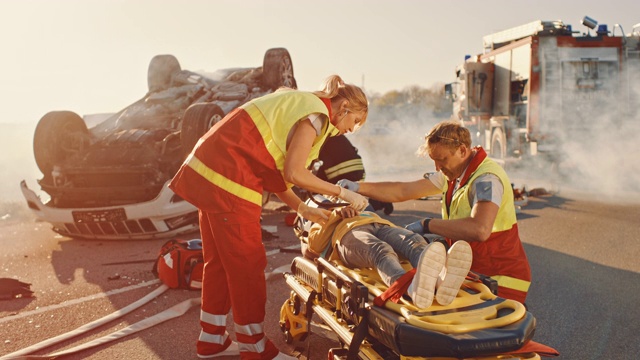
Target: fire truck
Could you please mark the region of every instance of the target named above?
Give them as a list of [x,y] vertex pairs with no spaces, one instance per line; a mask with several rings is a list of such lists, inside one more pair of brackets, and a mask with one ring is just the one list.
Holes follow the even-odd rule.
[[471,130],[473,143],[484,147],[491,157],[502,160],[523,158],[535,155],[557,159],[567,150],[566,141],[581,143],[586,150],[591,135],[609,128],[621,129],[629,120],[638,123],[638,107],[640,103],[640,23],[634,26],[630,33],[625,34],[621,25],[616,24],[611,28],[585,16],[580,23],[585,26],[583,34],[561,21],[536,21],[483,37],[484,51],[478,55],[465,57],[464,63],[456,68],[456,82],[445,85],[445,94],[453,103],[453,118],[460,121]]

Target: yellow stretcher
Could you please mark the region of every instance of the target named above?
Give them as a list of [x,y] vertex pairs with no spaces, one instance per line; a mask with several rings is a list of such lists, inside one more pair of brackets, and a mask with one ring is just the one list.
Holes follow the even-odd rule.
[[[450,305],[442,306],[436,303],[426,309],[420,309],[404,298],[397,303],[387,301],[383,307],[374,305],[373,299],[387,289],[374,269],[351,269],[338,262],[330,263],[322,258],[313,259],[299,255],[292,261],[291,272],[284,275],[291,292],[281,308],[279,324],[287,342],[304,341],[310,332],[311,319],[314,314],[338,336],[342,347],[329,350],[328,359],[472,359],[483,360],[514,359],[529,360],[540,359],[540,355],[534,351],[528,352],[525,346],[534,336],[536,320],[521,303],[495,296],[483,283],[466,280],[455,299]],[[303,254],[307,240],[301,236],[304,232],[296,231],[303,244]],[[411,265],[406,262],[402,264],[409,270]]]

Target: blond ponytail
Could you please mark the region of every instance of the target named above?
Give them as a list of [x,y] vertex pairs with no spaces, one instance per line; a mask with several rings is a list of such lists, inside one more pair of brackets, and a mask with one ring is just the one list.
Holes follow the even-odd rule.
[[352,84],[346,84],[340,76],[335,74],[326,78],[320,90],[312,92],[316,95],[322,98],[327,98],[332,100],[337,99],[344,99],[349,101],[350,109],[355,112],[359,112],[363,113],[363,118],[361,124],[362,126],[366,120],[368,113],[368,101],[365,93],[361,88]]

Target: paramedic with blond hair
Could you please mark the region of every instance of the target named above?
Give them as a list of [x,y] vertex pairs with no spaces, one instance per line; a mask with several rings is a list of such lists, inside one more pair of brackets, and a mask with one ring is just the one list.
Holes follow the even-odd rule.
[[[307,168],[318,155],[320,148],[328,136],[352,132],[365,123],[368,112],[368,101],[363,91],[355,85],[345,84],[339,76],[333,75],[326,79],[322,89],[316,92],[282,89],[251,101],[230,112],[201,138],[171,182],[170,187],[176,194],[198,207],[205,263],[203,280],[201,314],[200,321],[202,329],[197,345],[197,353],[200,359],[239,354],[241,359],[295,359],[280,352],[264,333],[266,294],[265,270],[267,261],[262,239],[260,220],[263,192],[272,192],[303,217],[314,222],[324,223],[328,218],[329,210],[308,207],[291,189],[294,185],[307,190],[339,197],[361,211],[368,205],[367,199],[361,195],[317,178]],[[232,341],[226,329],[227,313],[232,310],[237,343]]]
[[423,156],[427,155],[434,161],[437,172],[431,173],[423,179],[407,182],[351,182],[342,180],[339,184],[359,193],[383,201],[396,202],[442,194],[442,219],[424,219],[406,226],[407,229],[426,234],[435,234],[445,237],[450,244],[458,240],[464,240],[470,243],[473,253],[472,271],[489,276],[498,282],[498,296],[525,303],[531,280],[531,275],[529,263],[519,236],[512,189],[510,181],[504,169],[487,155],[482,147],[471,147],[471,137],[468,129],[454,121],[444,121],[436,125],[425,137],[425,142],[418,151]]

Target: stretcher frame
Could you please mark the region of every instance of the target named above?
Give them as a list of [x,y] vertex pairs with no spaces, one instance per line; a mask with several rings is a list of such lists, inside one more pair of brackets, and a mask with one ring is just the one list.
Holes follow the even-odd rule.
[[[496,296],[486,285],[476,279],[467,278],[451,305],[443,306],[435,302],[428,309],[418,309],[408,298],[403,298],[397,303],[387,301],[383,307],[374,305],[373,299],[388,289],[374,269],[350,269],[339,261],[330,262],[321,257],[309,256],[307,233],[302,219],[298,217],[293,227],[302,244],[302,255],[293,259],[290,273],[284,273],[286,283],[291,289],[290,295],[281,308],[279,324],[287,343],[304,342],[311,332],[311,318],[315,315],[335,333],[341,346],[329,350],[328,359],[357,359],[442,360],[451,359],[500,360],[504,359],[539,360],[540,356],[535,353],[509,354],[520,349],[534,337],[536,320],[521,303]],[[408,270],[412,267],[404,258],[401,265]]]
[[[540,359],[539,355],[532,353],[512,355],[506,353],[518,350],[533,337],[535,330],[535,318],[518,302],[497,297],[483,284],[467,280],[452,305],[442,306],[436,303],[427,309],[417,309],[408,299],[403,299],[397,304],[388,301],[383,308],[373,305],[373,298],[383,291],[384,286],[375,272],[371,270],[350,269],[339,263],[330,263],[323,258],[311,259],[300,256],[292,260],[291,273],[284,273],[285,281],[291,289],[290,297],[283,304],[280,315],[280,326],[287,343],[305,340],[310,332],[311,319],[314,314],[336,334],[342,347],[329,350],[329,359],[480,359],[485,360],[512,359],[531,360]],[[507,312],[502,317],[498,312]]]

